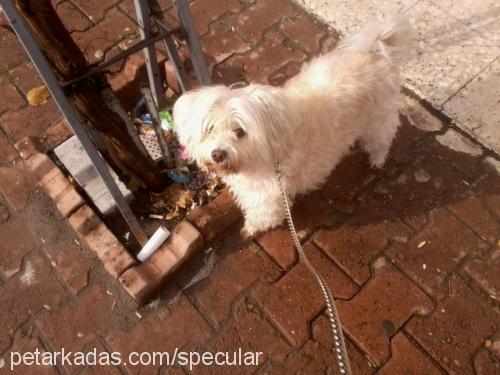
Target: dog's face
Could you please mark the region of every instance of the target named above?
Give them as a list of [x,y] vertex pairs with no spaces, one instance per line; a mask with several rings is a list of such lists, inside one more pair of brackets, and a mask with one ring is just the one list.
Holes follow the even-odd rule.
[[183,94],[175,104],[173,112],[174,116],[174,129],[178,136],[180,143],[185,146],[189,154],[197,163],[201,167],[222,176],[252,169],[259,165],[272,163],[277,156],[276,151],[286,146],[289,141],[289,133],[282,128],[288,128],[287,110],[285,101],[277,89],[265,86],[253,85],[243,88],[233,89],[222,86],[209,87]]

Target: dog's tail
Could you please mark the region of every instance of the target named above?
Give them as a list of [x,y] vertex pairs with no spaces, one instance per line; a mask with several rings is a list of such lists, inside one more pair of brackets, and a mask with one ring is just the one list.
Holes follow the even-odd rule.
[[381,55],[390,60],[396,63],[401,63],[403,59],[413,47],[415,42],[415,33],[409,22],[408,18],[402,14],[392,13],[380,21],[372,21],[364,25],[359,31],[344,38],[339,44],[338,48],[360,52],[372,52]]

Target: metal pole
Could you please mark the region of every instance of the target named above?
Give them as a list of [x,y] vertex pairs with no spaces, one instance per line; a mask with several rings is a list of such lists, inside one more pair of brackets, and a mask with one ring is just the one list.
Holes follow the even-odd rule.
[[189,47],[194,70],[198,80],[203,85],[210,85],[211,81],[207,66],[201,47],[199,37],[195,28],[189,8],[186,0],[173,0],[174,6],[176,6],[181,24],[185,29],[187,34]]
[[147,242],[147,238],[137,219],[127,203],[121,192],[112,177],[104,160],[98,151],[84,127],[83,127],[77,114],[74,108],[65,95],[59,84],[35,38],[24,22],[23,18],[18,11],[12,1],[6,0],[0,0],[4,12],[10,24],[16,33],[35,66],[48,88],[59,108],[77,136],[92,162],[94,167],[104,182],[123,216],[140,245],[142,246]]
[[[145,59],[151,91],[155,104],[157,108],[163,108],[165,105],[165,98],[163,94],[163,88],[161,76],[156,56],[155,45],[145,47],[144,51]],[[141,37],[144,40],[150,38],[151,34],[151,23],[150,10],[148,1],[142,0],[134,0],[135,9]]]

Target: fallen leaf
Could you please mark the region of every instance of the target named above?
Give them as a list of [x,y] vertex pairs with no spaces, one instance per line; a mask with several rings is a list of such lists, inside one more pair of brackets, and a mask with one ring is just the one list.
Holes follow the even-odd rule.
[[27,98],[29,105],[34,106],[40,106],[46,104],[50,96],[50,94],[46,86],[42,85],[28,91],[27,96]]

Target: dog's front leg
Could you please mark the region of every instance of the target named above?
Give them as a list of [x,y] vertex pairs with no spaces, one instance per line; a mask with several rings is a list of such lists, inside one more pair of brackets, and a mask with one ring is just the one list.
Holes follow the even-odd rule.
[[257,233],[265,231],[281,224],[285,218],[284,210],[282,204],[282,197],[278,194],[273,194],[258,192],[250,195],[249,197],[248,194],[241,203],[241,207],[244,213],[245,221],[242,233],[245,237],[251,237],[256,235]]

